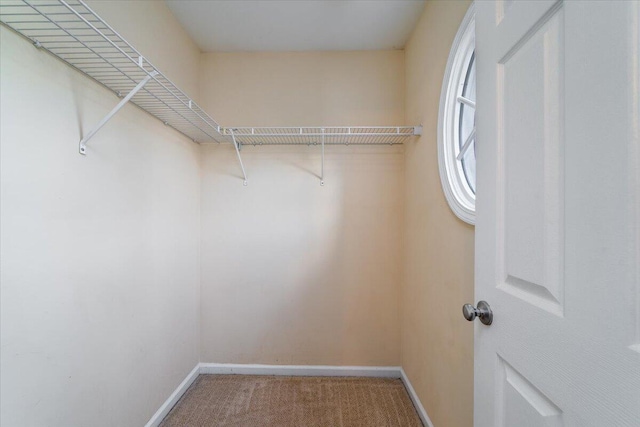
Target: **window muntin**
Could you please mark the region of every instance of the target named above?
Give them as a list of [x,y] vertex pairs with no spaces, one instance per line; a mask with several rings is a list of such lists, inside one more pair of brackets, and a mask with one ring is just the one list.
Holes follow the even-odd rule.
[[[475,51],[471,56],[467,69],[463,85],[461,97],[463,97],[457,101],[461,103],[458,119],[459,123],[459,128],[458,143],[460,151],[456,158],[460,160],[465,179],[471,190],[475,195],[476,175],[475,136],[475,106],[476,94]],[[473,102],[473,105],[464,101],[465,100]]]
[[476,86],[475,26],[473,3],[467,12],[459,29],[451,49],[445,73],[441,95],[438,128],[438,154],[440,174],[444,193],[453,212],[463,221],[473,224],[475,220],[476,164],[475,116]]

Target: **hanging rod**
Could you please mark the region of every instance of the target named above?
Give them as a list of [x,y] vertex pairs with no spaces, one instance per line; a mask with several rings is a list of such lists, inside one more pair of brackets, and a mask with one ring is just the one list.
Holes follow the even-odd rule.
[[82,0],[1,0],[0,5],[0,21],[31,41],[37,48],[46,50],[112,91],[119,97],[129,94],[80,142],[80,154],[86,154],[85,142],[129,100],[136,105],[196,142],[227,142],[228,138],[223,135],[221,126],[201,109],[195,102],[164,75],[101,18]]

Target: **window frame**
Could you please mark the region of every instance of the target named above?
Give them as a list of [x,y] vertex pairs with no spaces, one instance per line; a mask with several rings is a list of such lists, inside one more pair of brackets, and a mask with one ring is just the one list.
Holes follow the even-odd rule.
[[443,80],[439,109],[438,126],[438,159],[441,182],[448,204],[457,217],[470,224],[475,224],[475,194],[468,184],[462,164],[457,158],[460,151],[459,140],[459,122],[461,102],[457,99],[462,93],[463,86],[471,57],[475,51],[475,6],[471,4],[459,28],[451,48]]

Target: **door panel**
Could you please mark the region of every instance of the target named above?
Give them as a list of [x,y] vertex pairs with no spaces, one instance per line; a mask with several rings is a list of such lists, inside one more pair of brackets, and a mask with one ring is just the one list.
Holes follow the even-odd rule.
[[563,19],[562,8],[554,8],[553,13],[544,15],[543,20],[534,25],[534,29],[524,35],[498,64],[497,71],[498,84],[497,115],[502,117],[498,143],[502,154],[506,157],[501,163],[505,166],[504,179],[504,194],[498,195],[498,203],[504,206],[504,220],[499,225],[504,236],[504,247],[498,248],[504,260],[505,271],[501,275],[506,280],[498,285],[503,290],[528,302],[558,315],[563,314],[563,277],[562,180],[563,150],[561,113],[563,105],[561,58],[563,54]]
[[523,427],[564,427],[563,415],[562,411],[524,377],[499,357],[497,372],[497,382],[498,386],[497,399],[497,426],[502,427],[518,426]]
[[640,150],[639,146],[640,48],[640,4],[636,1],[496,1],[476,2],[477,101],[476,298],[490,303],[494,317],[491,326],[475,323],[475,427],[500,426],[640,426]]

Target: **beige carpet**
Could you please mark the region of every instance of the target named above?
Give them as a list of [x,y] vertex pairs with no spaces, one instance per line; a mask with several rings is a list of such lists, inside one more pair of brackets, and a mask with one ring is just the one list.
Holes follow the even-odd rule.
[[330,377],[290,377],[230,375],[200,375],[163,421],[161,427],[179,426],[184,427],[209,426],[266,427],[282,427],[383,426],[422,427],[421,422],[401,381],[397,379]]

